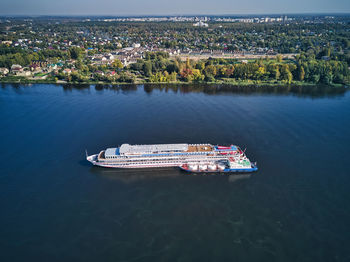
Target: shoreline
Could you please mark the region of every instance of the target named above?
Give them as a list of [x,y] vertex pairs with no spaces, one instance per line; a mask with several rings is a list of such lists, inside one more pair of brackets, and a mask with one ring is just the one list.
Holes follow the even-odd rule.
[[282,86],[287,87],[316,87],[323,86],[339,88],[341,87],[348,88],[348,85],[336,84],[327,85],[325,84],[319,84],[304,82],[295,81],[289,84],[282,82],[257,82],[253,80],[243,81],[222,81],[208,82],[204,81],[198,82],[187,82],[183,81],[167,82],[154,82],[140,81],[136,81],[132,83],[126,82],[108,82],[102,81],[94,82],[96,81],[74,82],[61,81],[39,80],[27,80],[21,81],[22,79],[17,80],[19,81],[2,81],[0,78],[0,84],[47,84],[70,85],[165,85],[163,84],[170,85],[219,85],[236,86],[240,86],[271,87],[278,87]]

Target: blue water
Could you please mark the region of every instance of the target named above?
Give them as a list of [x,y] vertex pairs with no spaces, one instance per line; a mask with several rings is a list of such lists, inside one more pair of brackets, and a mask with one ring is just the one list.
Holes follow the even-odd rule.
[[[270,261],[350,261],[350,180],[348,167],[350,152],[350,93],[343,89],[311,88],[296,89],[282,88],[259,89],[249,88],[231,89],[223,86],[129,86],[109,88],[102,86],[69,86],[43,85],[21,86],[3,85],[0,89],[0,160],[0,261]],[[178,170],[123,171],[93,167],[84,159],[86,149],[91,154],[106,148],[122,144],[173,143],[191,143],[236,144],[246,149],[249,158],[258,162],[259,171],[251,175],[217,176],[188,175]]]

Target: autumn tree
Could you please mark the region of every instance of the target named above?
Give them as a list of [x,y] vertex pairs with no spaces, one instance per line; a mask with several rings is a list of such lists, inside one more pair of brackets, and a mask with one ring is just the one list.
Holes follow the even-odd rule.
[[278,54],[276,57],[277,62],[280,63],[282,62],[282,55]]

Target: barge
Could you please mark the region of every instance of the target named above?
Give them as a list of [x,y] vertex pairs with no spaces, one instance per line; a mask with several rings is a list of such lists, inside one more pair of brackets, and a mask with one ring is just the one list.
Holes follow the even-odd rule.
[[103,167],[114,168],[150,168],[173,167],[177,167],[187,172],[200,173],[220,173],[243,172],[253,172],[258,170],[256,163],[252,163],[238,146],[233,145],[227,146],[217,146],[209,144],[165,144],[143,145],[136,145],[124,144],[119,147],[109,148],[101,151],[97,154],[91,155],[86,155],[86,159],[94,165]]

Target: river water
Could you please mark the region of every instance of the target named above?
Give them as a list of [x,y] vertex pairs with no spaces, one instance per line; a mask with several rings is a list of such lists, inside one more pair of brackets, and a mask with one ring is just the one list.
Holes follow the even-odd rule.
[[[350,261],[350,178],[348,168],[350,152],[350,93],[343,89],[321,88],[232,88],[225,86],[174,86],[168,85],[142,86],[66,86],[41,84],[29,86],[15,85],[2,85],[0,89],[0,158],[0,261],[276,261]],[[135,170],[125,171],[92,167],[85,159],[85,148],[91,154],[122,143],[139,144],[164,143],[208,143],[216,144],[236,144],[245,149],[250,160],[258,161],[259,171],[251,175],[188,175],[176,169],[140,171]]]

